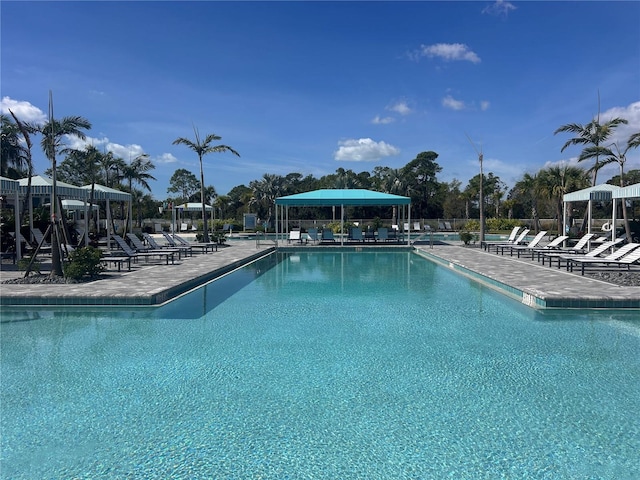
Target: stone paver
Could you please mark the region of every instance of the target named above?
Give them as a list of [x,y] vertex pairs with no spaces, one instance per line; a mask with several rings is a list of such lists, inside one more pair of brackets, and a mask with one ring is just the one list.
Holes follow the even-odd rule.
[[489,286],[519,299],[525,304],[540,308],[640,308],[640,287],[620,286],[592,278],[581,276],[579,272],[567,272],[565,268],[550,267],[530,258],[502,255],[492,252],[490,253],[478,248],[442,244],[430,246],[416,246],[424,255],[446,266],[483,282]]
[[[132,270],[119,272],[110,269],[100,280],[76,284],[0,284],[0,305],[46,305],[50,304],[77,305],[155,305],[165,301],[273,250],[274,246],[266,244],[258,246],[252,241],[239,241],[220,248],[216,252],[204,254],[194,252],[193,256],[184,257],[173,264],[166,265],[163,260],[146,263],[144,259],[132,264]],[[1,281],[23,276],[23,272],[9,271],[1,271],[0,276]]]

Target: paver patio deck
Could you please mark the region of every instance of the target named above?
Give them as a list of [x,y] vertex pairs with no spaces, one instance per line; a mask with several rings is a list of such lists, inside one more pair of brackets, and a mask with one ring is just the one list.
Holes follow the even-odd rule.
[[[0,305],[157,305],[250,261],[275,250],[273,245],[258,245],[253,241],[236,241],[214,253],[198,254],[177,260],[175,265],[138,263],[131,271],[115,272],[111,270],[99,280],[80,284],[0,284]],[[640,309],[640,287],[624,287],[539,264],[536,260],[506,256],[485,252],[481,249],[453,244],[415,245],[418,254],[469,277],[535,308],[625,308]],[[0,277],[1,281],[22,276],[22,272],[2,271]],[[343,247],[353,249],[377,248],[375,247]],[[341,247],[310,247],[311,248],[339,248]],[[295,248],[304,249],[309,247],[302,246]]]

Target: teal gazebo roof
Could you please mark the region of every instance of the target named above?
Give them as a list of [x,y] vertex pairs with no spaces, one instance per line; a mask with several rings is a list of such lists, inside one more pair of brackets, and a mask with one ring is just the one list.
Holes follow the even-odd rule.
[[294,206],[328,206],[351,205],[363,206],[370,205],[407,205],[411,203],[411,198],[362,189],[322,189],[313,191],[276,198],[275,205]]

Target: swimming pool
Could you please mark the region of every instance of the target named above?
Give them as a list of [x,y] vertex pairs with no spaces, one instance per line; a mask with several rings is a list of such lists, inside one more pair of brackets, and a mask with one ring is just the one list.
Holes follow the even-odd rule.
[[626,312],[535,311],[407,251],[276,253],[157,309],[36,309],[25,312],[3,308],[0,340],[2,367],[2,455],[0,469],[3,478],[320,478],[324,479],[509,478],[639,478],[640,437],[640,322]]

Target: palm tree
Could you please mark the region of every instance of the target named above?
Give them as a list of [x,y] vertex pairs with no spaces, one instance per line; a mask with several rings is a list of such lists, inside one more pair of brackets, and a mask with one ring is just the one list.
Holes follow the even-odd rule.
[[562,236],[563,232],[561,223],[563,218],[563,197],[567,193],[584,188],[589,184],[587,173],[581,168],[565,164],[550,167],[539,172],[537,177],[538,189],[539,193],[549,199],[554,206],[556,211],[557,227],[557,234]]
[[[626,161],[626,155],[629,150],[640,146],[640,131],[631,135],[628,140],[625,148],[621,150],[615,142],[607,147],[597,146],[589,147],[584,150],[582,155],[586,158],[592,158],[602,155],[604,158],[601,163],[602,166],[612,163],[618,163],[620,168],[619,183],[620,188],[625,186],[624,175],[624,165]],[[621,201],[625,231],[627,238],[631,238],[631,230],[626,207],[626,200]]]
[[[133,184],[134,182],[138,184],[148,191],[152,190],[147,180],[157,180],[148,172],[156,168],[150,160],[148,154],[144,153],[139,155],[127,164],[125,163],[122,167],[121,178],[128,181],[128,191],[133,194]],[[129,223],[132,219],[129,218],[125,223],[125,230]],[[129,211],[132,216],[132,205],[130,205]]]
[[195,142],[182,136],[173,141],[174,145],[184,144],[198,155],[200,167],[200,173],[201,201],[203,224],[203,242],[209,242],[209,238],[205,202],[205,187],[203,169],[203,156],[209,153],[220,152],[230,152],[239,157],[239,153],[230,147],[222,144],[212,145],[212,142],[221,140],[221,137],[212,133],[206,136],[204,140],[201,140],[199,132],[194,125]]
[[253,192],[251,203],[261,205],[267,209],[267,223],[270,225],[273,211],[272,207],[275,203],[276,198],[286,194],[286,186],[285,177],[273,174],[264,174],[262,180],[250,182],[249,186]]
[[18,179],[23,177],[27,156],[27,150],[21,143],[20,137],[21,133],[18,121],[14,123],[10,119],[8,115],[1,114],[1,152],[0,175],[5,177]]
[[[10,157],[17,153],[22,158],[22,162],[26,164],[28,180],[27,183],[27,189],[22,208],[20,220],[20,225],[24,224],[25,217],[28,210],[28,206],[31,195],[31,190],[33,171],[32,152],[31,154],[32,144],[28,126],[22,123],[10,109],[9,112],[15,121],[15,125],[22,135],[25,142],[26,147],[19,146],[21,151],[8,154]],[[4,157],[5,144],[4,129],[5,122],[3,117],[3,131],[2,152]],[[17,141],[17,132],[14,137],[9,136],[6,141]],[[15,148],[16,144],[12,146]]]

